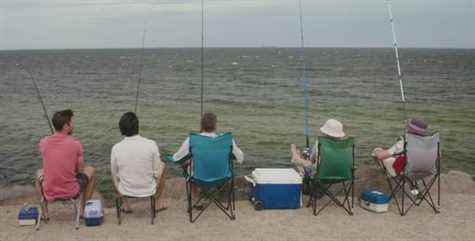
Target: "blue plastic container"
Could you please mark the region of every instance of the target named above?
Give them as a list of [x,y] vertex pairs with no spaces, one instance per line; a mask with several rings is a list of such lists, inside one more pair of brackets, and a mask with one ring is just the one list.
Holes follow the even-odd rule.
[[388,209],[389,202],[390,200],[389,196],[381,192],[372,190],[374,191],[367,191],[362,193],[360,198],[361,204],[362,207],[366,209],[371,211],[380,213],[381,212],[386,212]]
[[257,210],[266,209],[296,209],[301,207],[301,197],[302,177],[293,169],[259,169],[254,170],[252,173],[252,178],[248,178],[252,184],[250,191],[250,198]]
[[37,222],[39,214],[38,208],[34,206],[27,206],[29,205],[22,207],[18,215],[18,221],[20,225],[33,225]]

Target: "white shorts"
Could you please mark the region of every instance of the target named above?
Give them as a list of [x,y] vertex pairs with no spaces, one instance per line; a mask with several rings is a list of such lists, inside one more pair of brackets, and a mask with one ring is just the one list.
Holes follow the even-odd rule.
[[397,176],[397,175],[393,167],[393,165],[396,160],[396,158],[392,157],[388,157],[390,158],[387,158],[382,161],[384,166],[386,169],[389,175],[390,176],[394,177]]

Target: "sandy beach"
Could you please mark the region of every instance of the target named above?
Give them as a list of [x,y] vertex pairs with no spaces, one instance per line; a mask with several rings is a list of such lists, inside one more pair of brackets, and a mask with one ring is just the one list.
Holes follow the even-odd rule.
[[21,206],[20,199],[0,206],[0,241],[35,240],[64,240],[68,241],[77,240],[267,240],[329,240],[334,241],[375,240],[419,240],[423,241],[442,240],[468,241],[475,240],[475,184],[469,175],[459,172],[451,172],[443,175],[441,213],[436,215],[426,205],[413,209],[405,218],[399,215],[395,206],[391,205],[389,213],[377,214],[361,209],[357,201],[353,216],[349,216],[342,210],[334,206],[329,207],[316,217],[312,215],[310,207],[296,210],[273,210],[255,211],[247,200],[237,201],[237,220],[229,221],[217,208],[212,206],[196,223],[190,224],[187,219],[184,196],[180,194],[182,190],[178,186],[180,182],[170,184],[167,190],[170,194],[167,201],[169,209],[158,214],[155,225],[149,225],[147,201],[136,201],[132,203],[134,213],[126,215],[121,226],[117,225],[114,208],[105,208],[105,222],[99,227],[85,227],[82,223],[79,230],[74,230],[71,219],[72,213],[69,206],[59,203],[53,204],[50,208],[51,221],[47,224],[42,224],[40,231],[35,231],[33,227],[18,227],[16,219],[17,213]]

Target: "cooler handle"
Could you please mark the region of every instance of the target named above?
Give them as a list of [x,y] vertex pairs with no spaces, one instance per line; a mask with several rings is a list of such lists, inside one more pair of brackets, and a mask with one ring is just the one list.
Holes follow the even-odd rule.
[[244,176],[245,180],[252,184],[254,186],[256,186],[256,182],[251,178],[247,176]]

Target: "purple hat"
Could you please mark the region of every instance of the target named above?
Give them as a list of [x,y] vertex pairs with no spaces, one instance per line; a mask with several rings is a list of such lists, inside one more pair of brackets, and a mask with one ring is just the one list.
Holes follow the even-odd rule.
[[407,121],[406,129],[408,133],[422,136],[426,135],[426,131],[428,126],[423,120],[414,118]]

